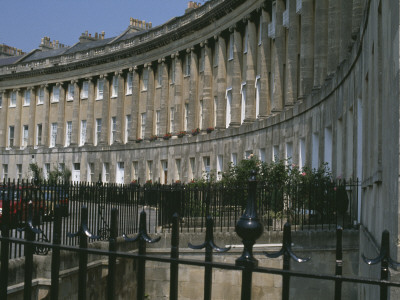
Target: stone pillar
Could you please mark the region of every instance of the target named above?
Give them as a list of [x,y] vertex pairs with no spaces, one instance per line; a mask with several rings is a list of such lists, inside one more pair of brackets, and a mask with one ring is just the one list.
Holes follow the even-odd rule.
[[289,105],[293,104],[297,101],[298,89],[298,71],[297,73],[299,63],[298,58],[299,53],[298,49],[299,41],[299,17],[296,13],[296,2],[291,0],[291,5],[289,5],[289,28],[287,31],[287,42],[286,46],[287,50],[286,63],[286,89],[285,104]]
[[29,115],[28,134],[28,142],[27,146],[29,147],[33,147],[34,145],[35,127],[35,123],[36,103],[36,89],[33,87],[29,87],[30,93],[30,100]]
[[160,72],[162,72],[161,90],[160,103],[160,131],[162,134],[167,132],[168,130],[167,122],[168,120],[168,99],[169,93],[168,72],[168,64],[166,63],[165,58],[162,58],[158,60],[158,64],[161,64],[160,68]]
[[50,98],[49,85],[45,84],[40,87],[44,88],[44,94],[43,113],[44,119],[42,127],[42,145],[46,147],[49,147],[49,125],[50,127],[49,120],[49,112]]
[[148,86],[147,90],[146,109],[146,120],[145,137],[149,137],[153,134],[154,134],[153,130],[153,126],[154,104],[154,72],[153,67],[150,62],[149,64],[145,64],[145,69],[147,66],[148,72]]
[[56,147],[63,147],[64,143],[65,132],[64,128],[65,118],[65,89],[63,83],[59,83],[55,84],[60,88],[59,93],[58,114],[57,134],[56,143]]
[[301,47],[300,60],[300,75],[299,98],[302,98],[306,95],[311,92],[313,85],[313,73],[314,69],[313,65],[314,61],[314,15],[313,0],[302,0],[301,28],[301,42],[300,49]]
[[133,79],[132,86],[132,94],[131,115],[131,127],[129,133],[129,141],[135,141],[138,136],[138,127],[141,125],[137,123],[140,121],[139,114],[139,106],[140,84],[140,80],[137,66],[134,66],[132,70],[133,72],[132,81]]
[[256,75],[257,53],[257,46],[258,42],[256,30],[256,26],[254,22],[251,18],[251,16],[247,16],[244,20],[244,22],[247,27],[248,37],[247,54],[245,54],[246,64],[247,68],[246,69],[245,77],[246,85],[246,98],[245,117],[244,122],[253,122],[257,118],[256,113],[256,96],[255,81]]
[[95,132],[94,131],[95,124],[94,115],[94,111],[95,91],[95,86],[94,81],[92,77],[89,77],[84,79],[88,81],[89,88],[88,86],[88,91],[87,116],[87,124],[86,141],[85,145],[93,145],[94,137]]
[[71,82],[74,86],[74,90],[73,105],[72,110],[73,108],[72,120],[72,124],[71,141],[70,146],[75,146],[79,144],[80,132],[79,134],[80,123],[79,125],[80,105],[80,93],[79,84],[77,80],[72,80]]
[[116,126],[116,135],[113,142],[115,141],[117,143],[122,143],[124,139],[123,138],[123,132],[124,112],[125,95],[124,82],[124,78],[122,70],[118,71],[120,72],[115,72],[115,76],[118,76],[118,95],[116,101],[117,101],[117,105]]
[[341,0],[341,5],[340,14],[341,18],[340,23],[340,40],[339,59],[339,63],[340,63],[345,59],[349,52],[348,48],[351,42],[352,30],[352,16],[353,0]]
[[212,86],[212,51],[208,43],[208,39],[200,46],[204,47],[204,67],[203,90],[203,118],[202,122],[203,126],[199,129],[205,129],[213,126],[213,109]]
[[315,2],[315,29],[314,68],[314,87],[318,88],[322,86],[325,80],[327,72],[327,68],[328,36],[328,12],[329,0],[320,0]]
[[175,131],[179,131],[183,130],[184,126],[183,127],[184,122],[183,118],[182,87],[182,62],[180,58],[179,57],[179,52],[175,52],[177,53],[173,54],[172,59],[175,59],[175,85],[174,83],[175,88],[174,99],[171,103],[171,107],[175,107],[174,125]]
[[240,126],[241,122],[241,94],[240,92],[242,80],[241,79],[241,74],[242,66],[241,68],[242,44],[242,39],[241,34],[236,25],[228,29],[233,32],[234,40],[233,65],[232,78],[232,95],[231,118],[231,122],[228,127],[236,127]]
[[261,15],[260,22],[262,22],[261,29],[262,34],[260,52],[259,56],[260,56],[258,65],[260,65],[260,79],[261,83],[259,115],[260,118],[265,118],[270,114],[271,110],[271,104],[270,81],[269,77],[271,72],[271,39],[268,38],[268,25],[270,21],[270,15],[263,9],[260,10]]
[[337,0],[329,0],[328,24],[328,58],[327,74],[330,75],[336,71],[337,66],[339,62],[339,47],[340,43],[338,43],[340,30],[340,2]]
[[214,37],[216,43],[216,47],[218,47],[218,56],[217,79],[217,107],[216,111],[217,115],[216,120],[216,129],[220,129],[225,128],[225,120],[226,94],[226,90],[227,86],[226,81],[226,42],[224,37],[220,33]]
[[194,47],[186,50],[187,53],[190,53],[191,57],[190,66],[189,92],[189,115],[190,124],[192,124],[192,128],[187,128],[190,130],[197,128],[199,124],[198,103],[198,79],[197,81],[198,73],[198,60],[197,53]]
[[99,144],[103,145],[107,145],[108,143],[110,118],[109,117],[109,103],[110,99],[109,94],[109,87],[110,83],[106,73],[105,74],[100,76],[100,77],[103,81],[103,85],[102,114],[102,126],[101,131],[100,142]]
[[12,90],[16,92],[16,98],[15,119],[14,140],[14,147],[18,149],[21,145],[21,131],[22,127],[21,125],[22,119],[21,121],[22,103],[22,91],[23,90],[19,89]]
[[2,98],[2,106],[0,109],[0,149],[4,149],[7,145],[6,141],[7,131],[7,122],[8,102],[7,94],[5,90],[0,90],[0,95]]

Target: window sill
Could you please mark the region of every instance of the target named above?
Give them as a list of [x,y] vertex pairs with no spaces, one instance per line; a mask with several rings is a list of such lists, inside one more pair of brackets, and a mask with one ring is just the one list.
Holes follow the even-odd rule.
[[45,104],[43,103],[37,103],[37,106]]
[[94,100],[99,101],[103,100],[103,98],[97,98]]
[[59,103],[59,101],[52,101],[49,103]]
[[109,98],[114,99],[118,97],[119,96],[113,95]]
[[73,102],[73,99],[67,99],[66,102]]
[[23,107],[29,107],[31,105],[29,104],[24,104]]
[[15,108],[17,106],[15,105],[10,105],[9,108]]
[[132,92],[128,93],[124,94],[127,96],[132,95]]

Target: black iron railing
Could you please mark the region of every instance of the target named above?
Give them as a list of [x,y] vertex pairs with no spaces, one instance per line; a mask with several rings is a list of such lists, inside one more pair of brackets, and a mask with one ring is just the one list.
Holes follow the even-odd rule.
[[214,228],[213,219],[208,217],[206,227],[206,239],[203,245],[190,247],[197,249],[206,247],[206,261],[185,259],[179,258],[179,246],[180,216],[175,213],[171,219],[172,227],[171,258],[146,255],[146,243],[156,243],[159,239],[152,239],[147,230],[146,211],[141,211],[138,234],[134,239],[126,238],[126,242],[137,242],[139,251],[135,253],[118,252],[115,247],[116,237],[119,230],[118,209],[114,207],[111,211],[109,246],[109,250],[100,250],[87,247],[88,238],[100,238],[90,232],[88,207],[82,206],[80,215],[81,219],[76,233],[69,233],[70,238],[79,237],[79,247],[62,245],[60,240],[62,217],[60,205],[56,205],[54,219],[53,242],[34,241],[34,236],[40,234],[40,230],[34,227],[33,218],[33,203],[28,204],[27,221],[24,228],[27,233],[23,239],[9,237],[10,226],[9,211],[10,207],[8,198],[3,200],[3,212],[6,217],[2,220],[1,229],[2,234],[1,239],[0,299],[7,299],[8,261],[10,245],[25,244],[25,274],[24,299],[31,299],[32,285],[32,256],[35,248],[40,247],[52,249],[51,284],[51,299],[57,299],[60,293],[59,284],[60,250],[64,250],[79,253],[79,299],[86,299],[87,269],[87,254],[94,254],[108,256],[108,299],[114,299],[116,295],[115,283],[117,279],[115,275],[115,265],[118,258],[137,260],[138,267],[136,276],[137,280],[136,299],[145,299],[146,284],[144,280],[147,261],[161,262],[170,264],[171,271],[170,282],[170,299],[178,299],[179,265],[199,266],[205,268],[204,293],[204,299],[210,299],[212,283],[209,272],[212,268],[241,271],[242,275],[241,300],[251,299],[252,287],[252,277],[254,273],[261,273],[279,275],[283,277],[282,300],[290,299],[290,279],[296,277],[331,281],[335,283],[335,299],[342,299],[342,283],[346,282],[380,286],[380,300],[388,299],[388,289],[392,287],[400,287],[400,283],[388,281],[389,266],[395,266],[399,264],[391,259],[389,250],[390,246],[389,232],[385,231],[382,235],[381,251],[379,256],[374,259],[363,258],[367,264],[381,264],[381,279],[373,279],[354,276],[343,276],[341,271],[343,262],[341,245],[342,229],[338,227],[336,237],[337,241],[335,274],[319,274],[295,271],[290,270],[290,260],[300,263],[312,263],[309,258],[301,259],[291,250],[291,224],[285,223],[282,248],[278,253],[265,253],[268,257],[273,258],[283,255],[283,269],[259,267],[256,259],[253,255],[253,246],[261,234],[264,228],[258,219],[256,200],[256,182],[250,180],[246,208],[236,225],[236,231],[243,240],[244,248],[242,255],[237,259],[235,264],[212,262],[212,250],[223,251],[230,250],[218,248],[215,244],[213,237]]

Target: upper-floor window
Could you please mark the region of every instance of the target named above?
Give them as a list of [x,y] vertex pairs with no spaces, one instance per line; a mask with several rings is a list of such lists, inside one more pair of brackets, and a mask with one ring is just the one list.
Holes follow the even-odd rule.
[[87,133],[86,135],[87,125],[87,121],[85,120],[81,120],[81,124],[80,141],[80,145],[82,146],[86,143],[86,139]]
[[42,124],[40,123],[41,124],[37,124],[36,129],[36,146],[40,146],[42,143]]
[[8,139],[8,147],[10,147],[10,148],[14,146],[14,126],[9,126]]
[[157,110],[156,113],[156,135],[160,135],[161,133],[160,126],[161,128],[160,123],[160,117],[161,113],[160,110]]
[[204,46],[201,50],[200,61],[200,70],[198,71],[203,72],[204,72],[205,66],[205,49]]
[[117,125],[116,122],[116,117],[112,117],[111,120],[111,131],[110,140],[110,144],[113,144],[114,140],[115,142],[116,136]]
[[125,143],[129,142],[128,141],[131,125],[131,115],[129,114],[130,115],[126,115],[125,120]]
[[142,113],[141,116],[141,138],[144,139],[145,135],[146,118],[146,113]]
[[191,65],[191,53],[188,53],[185,57],[185,76],[190,76],[191,68],[190,69]]
[[25,90],[24,97],[24,106],[28,106],[30,105],[31,95],[31,91],[29,90]]
[[67,147],[69,146],[71,142],[72,130],[72,121],[67,121],[66,124],[66,131],[65,142],[65,146]]
[[203,100],[200,100],[199,115],[199,128],[202,129],[203,125]]
[[228,59],[231,60],[233,59],[234,47],[234,34],[232,33],[230,34],[229,45],[229,54]]
[[112,90],[111,97],[117,97],[118,95],[118,76],[113,76],[112,85]]
[[175,71],[176,67],[176,60],[174,59],[172,59],[171,68],[171,84],[174,84],[175,83],[176,69]]
[[96,145],[100,142],[101,134],[102,120],[101,118],[97,118],[99,119],[96,119],[95,136],[95,145]]
[[133,78],[132,74],[130,71],[127,75],[126,84],[126,95],[130,95],[132,94]]
[[172,106],[170,109],[170,132],[174,132],[174,120],[175,110]]
[[8,164],[3,164],[3,171],[2,180],[3,180],[7,181],[8,179]]
[[184,130],[186,131],[188,128],[188,116],[189,118],[188,113],[189,107],[188,103],[185,103],[184,110]]
[[44,103],[45,89],[46,88],[42,87],[38,89],[38,93],[37,102],[38,106],[40,104],[43,104]]
[[8,106],[12,107],[16,107],[17,99],[17,93],[18,92],[15,91],[11,92],[10,101],[10,105]]
[[28,144],[28,125],[23,125],[22,139],[21,142],[22,142],[21,145],[22,147],[26,147]]
[[157,72],[158,75],[157,80],[158,87],[161,87],[162,85],[162,74],[163,76],[162,71],[162,65],[158,65]]
[[53,123],[51,124],[50,141],[50,145],[48,146],[52,147],[55,147],[57,138],[57,123]]
[[89,90],[89,81],[84,81],[82,84],[81,98],[83,99],[87,99],[88,98]]
[[59,102],[60,92],[60,87],[58,86],[53,86],[52,93],[51,102]]
[[102,79],[98,79],[97,82],[97,89],[96,100],[100,100],[103,99],[104,84],[104,80]]
[[67,99],[67,101],[73,101],[74,99],[74,94],[75,88],[74,84],[68,84]]
[[148,73],[148,69],[144,69],[143,72],[142,85],[142,89],[143,91],[147,91],[148,87],[148,79],[149,75]]
[[249,38],[248,40],[249,35],[248,31],[248,27],[247,24],[245,28],[244,39],[244,51],[242,52],[247,53],[248,51],[248,46]]
[[17,179],[20,180],[22,180],[22,164],[16,164],[17,175]]

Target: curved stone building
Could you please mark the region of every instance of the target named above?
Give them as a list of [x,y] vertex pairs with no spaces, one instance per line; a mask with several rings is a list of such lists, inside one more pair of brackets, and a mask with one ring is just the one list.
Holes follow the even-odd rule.
[[[107,38],[102,34],[92,37],[85,33],[74,46],[68,47],[50,43],[48,38],[43,38],[40,48],[24,55],[0,59],[0,176],[14,178],[26,176],[29,163],[34,160],[47,171],[54,167],[67,167],[72,170],[73,180],[97,181],[100,175],[103,181],[127,183],[134,179],[159,181],[169,183],[178,180],[186,182],[211,169],[223,170],[229,161],[236,162],[252,153],[267,161],[275,157],[291,157],[295,164],[316,167],[326,161],[336,176],[361,179],[358,219],[378,241],[382,229],[389,229],[395,239],[398,234],[399,119],[399,0],[211,0],[179,17],[153,28],[147,23],[131,19],[131,25],[119,36]],[[191,131],[198,128],[200,133],[192,136]],[[189,132],[184,137],[178,134],[183,131]]]

